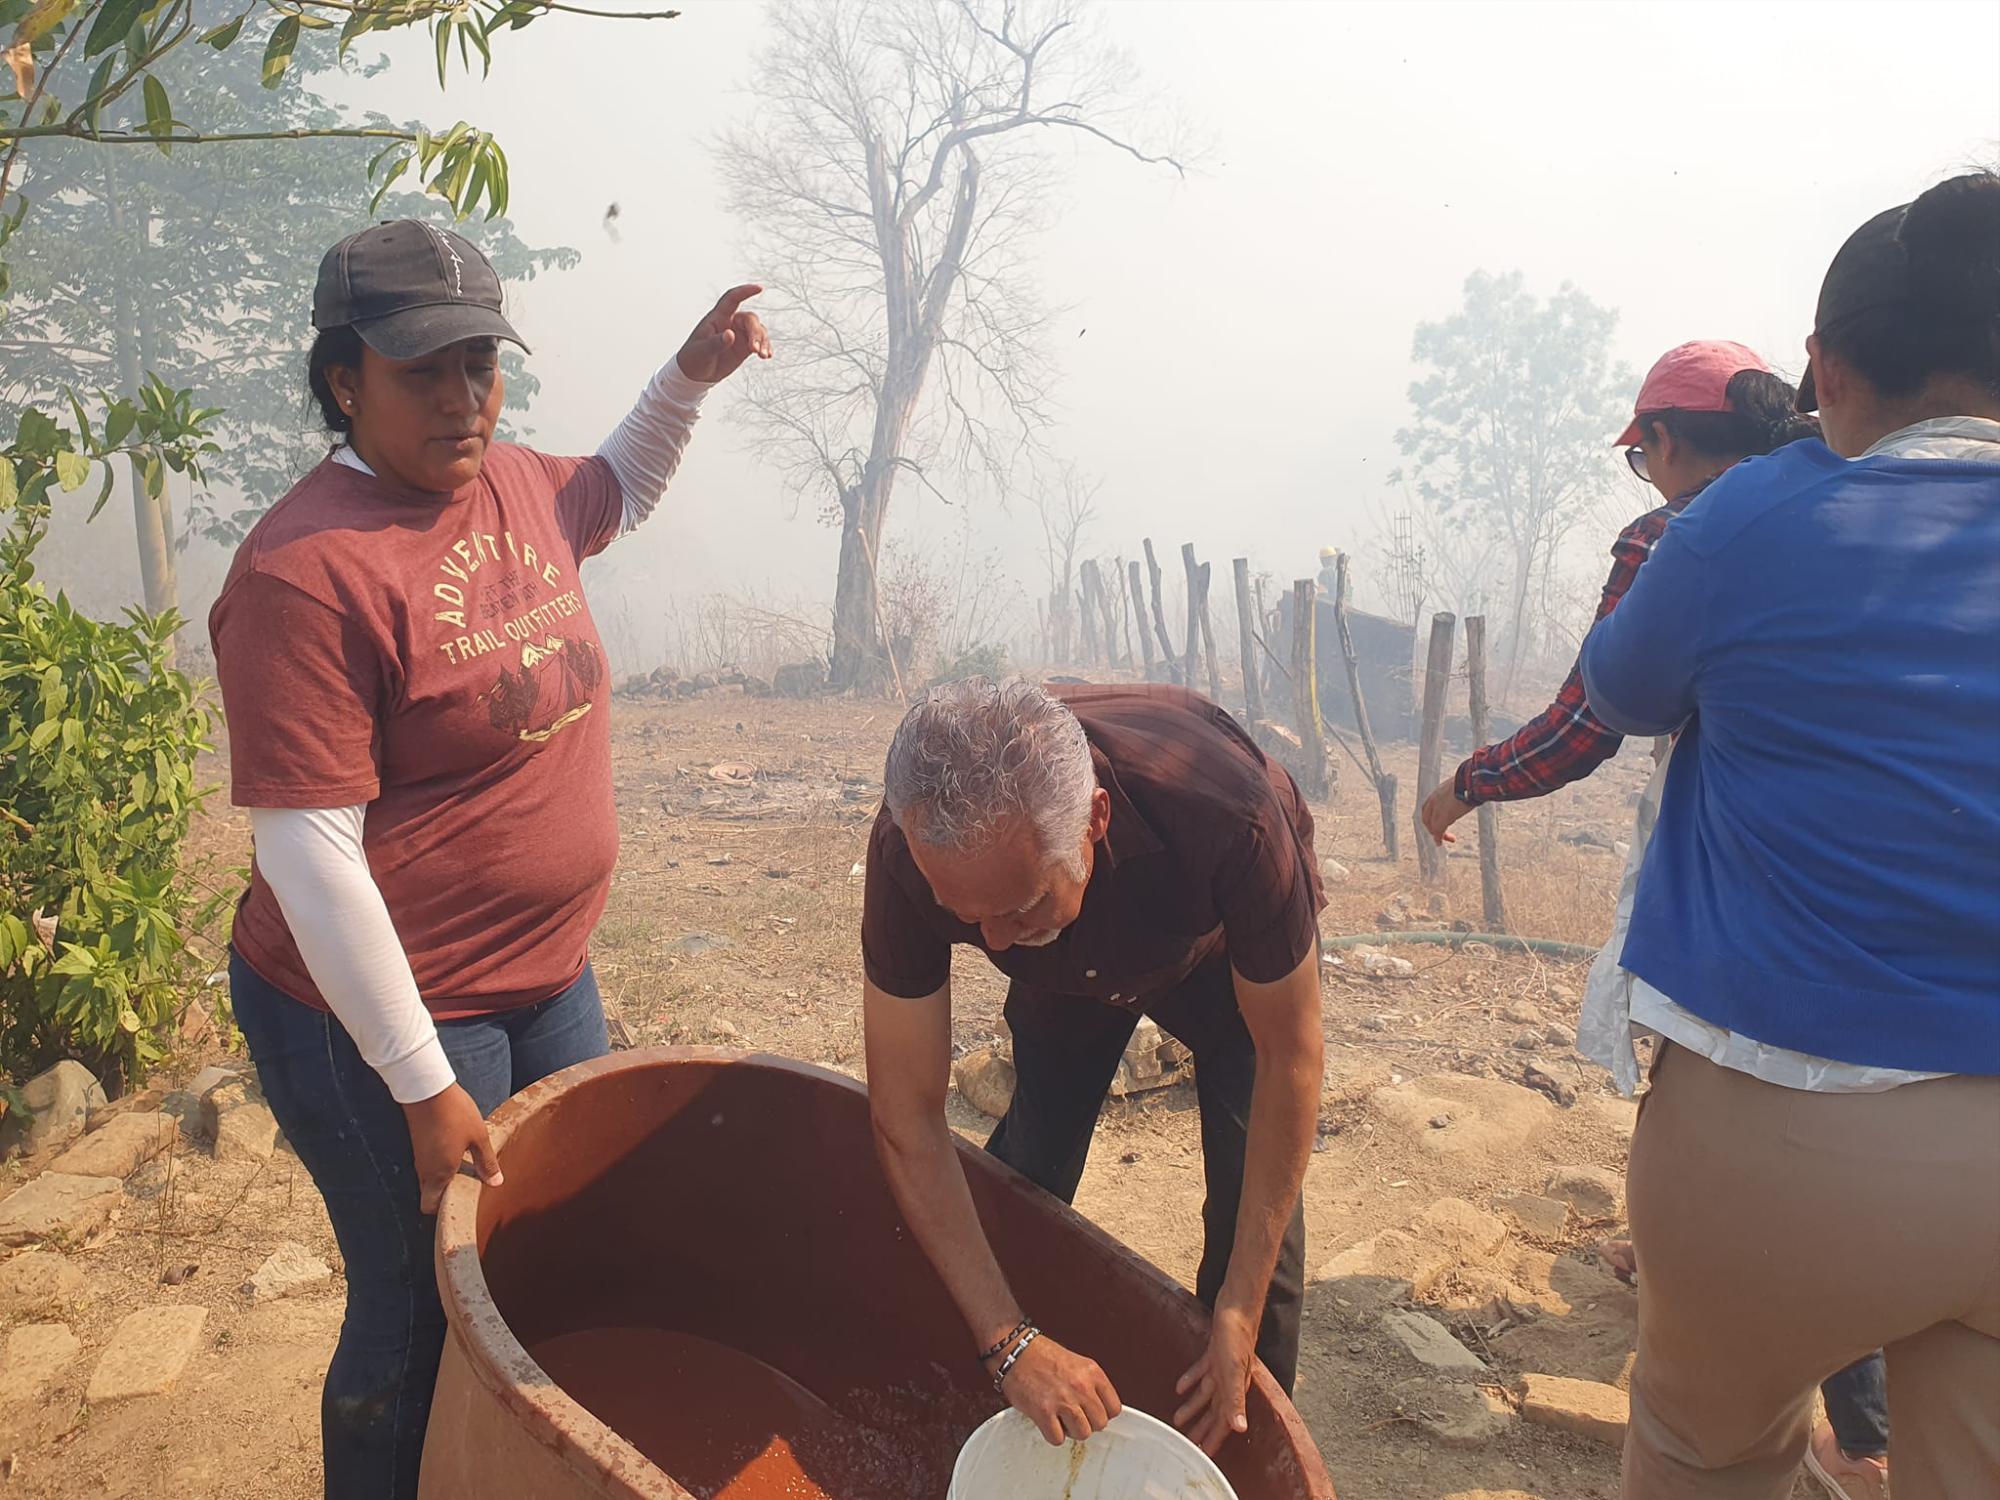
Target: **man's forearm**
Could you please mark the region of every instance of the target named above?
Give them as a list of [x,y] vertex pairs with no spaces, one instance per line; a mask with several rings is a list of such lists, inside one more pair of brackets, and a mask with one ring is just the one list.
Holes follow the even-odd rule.
[[941,1117],[933,1126],[929,1123],[893,1132],[876,1125],[877,1150],[895,1198],[916,1239],[945,1284],[981,1350],[1003,1337],[1023,1317],[981,1227],[949,1127]]
[[1275,1057],[1260,1047],[1248,1124],[1243,1184],[1230,1262],[1217,1306],[1241,1313],[1253,1323],[1260,1318],[1283,1240],[1298,1203],[1316,1129],[1322,1076],[1322,1048],[1316,1031],[1304,1045]]

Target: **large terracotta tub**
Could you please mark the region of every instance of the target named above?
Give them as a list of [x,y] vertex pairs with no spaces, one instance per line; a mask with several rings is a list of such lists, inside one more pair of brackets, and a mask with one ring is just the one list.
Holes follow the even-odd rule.
[[[508,1101],[492,1120],[506,1185],[492,1190],[463,1175],[447,1190],[439,1220],[437,1271],[451,1328],[422,1466],[423,1500],[816,1500],[942,1500],[959,1444],[999,1403],[975,1365],[959,1315],[897,1212],[872,1150],[865,1091],[842,1076],[774,1057],[675,1047],[626,1052],[568,1069]],[[980,1151],[961,1147],[977,1207],[1012,1285],[1044,1329],[1102,1362],[1127,1403],[1170,1417],[1173,1380],[1200,1355],[1205,1315],[1187,1292],[1092,1225]],[[1259,1365],[1250,1396],[1250,1434],[1232,1441],[1218,1460],[1243,1500],[1333,1500],[1333,1487],[1293,1407]]]

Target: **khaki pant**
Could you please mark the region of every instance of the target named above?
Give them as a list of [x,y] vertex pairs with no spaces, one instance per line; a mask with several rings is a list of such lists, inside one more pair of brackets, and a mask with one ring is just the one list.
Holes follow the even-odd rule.
[[1877,1347],[1886,1350],[1895,1500],[2000,1500],[2000,1077],[1960,1077],[1917,1083],[1876,1094],[1817,1094],[1774,1086],[1665,1043],[1632,1145],[1628,1190],[1634,1243],[1640,1260],[1640,1335],[1624,1464],[1625,1500],[1785,1500],[1808,1441],[1814,1389],[1821,1380]]

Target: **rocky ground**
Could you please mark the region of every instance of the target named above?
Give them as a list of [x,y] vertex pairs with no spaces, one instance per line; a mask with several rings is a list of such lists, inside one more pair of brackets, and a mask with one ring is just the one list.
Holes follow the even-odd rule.
[[[1297,1401],[1345,1500],[1605,1500],[1614,1495],[1637,1297],[1599,1262],[1593,1246],[1622,1223],[1622,1175],[1635,1113],[1572,1048],[1584,967],[1483,945],[1395,945],[1345,950],[1324,970],[1328,1056],[1320,1133],[1306,1188],[1312,1276]],[[241,1059],[214,1038],[185,1047],[141,1094],[107,1104],[73,1073],[50,1085],[42,1139],[0,1172],[0,1493],[71,1500],[153,1496],[303,1499],[317,1494],[318,1382],[341,1317],[340,1257],[311,1182],[279,1139]],[[708,1042],[783,1052],[861,1075],[855,943],[862,857],[893,705],[746,699],[727,685],[690,699],[621,701],[614,735],[623,856],[595,959],[619,1043]],[[1077,1206],[1174,1275],[1191,1282],[1199,1251],[1200,1159],[1193,1095],[1168,1052],[1135,1059],[1130,1093],[1108,1104]],[[1635,752],[1580,787],[1501,817],[1509,912],[1516,932],[1591,944],[1606,930],[1630,808],[1646,768]],[[1436,889],[1420,887],[1406,832],[1401,863],[1383,860],[1374,797],[1345,762],[1346,788],[1318,810],[1329,879],[1328,936],[1472,927],[1481,911],[1471,823]],[[998,976],[963,954],[957,969],[955,1126],[982,1139],[1006,1085]],[[219,804],[202,837],[214,851],[240,853],[246,829]],[[1392,751],[1408,811],[1414,752]]]

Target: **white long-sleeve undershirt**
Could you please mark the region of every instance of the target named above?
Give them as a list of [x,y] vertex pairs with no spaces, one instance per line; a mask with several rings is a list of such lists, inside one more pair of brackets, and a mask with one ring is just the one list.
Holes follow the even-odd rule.
[[[250,809],[257,865],[274,893],[309,974],[335,1016],[400,1104],[431,1099],[456,1081],[417,986],[409,962],[364,852],[366,805],[318,809]],[[708,386],[690,379],[671,360],[653,376],[630,412],[598,449],[618,480],[623,507],[622,536],[652,514],[680,462]],[[336,451],[335,460],[365,473],[374,471],[345,445]]]

